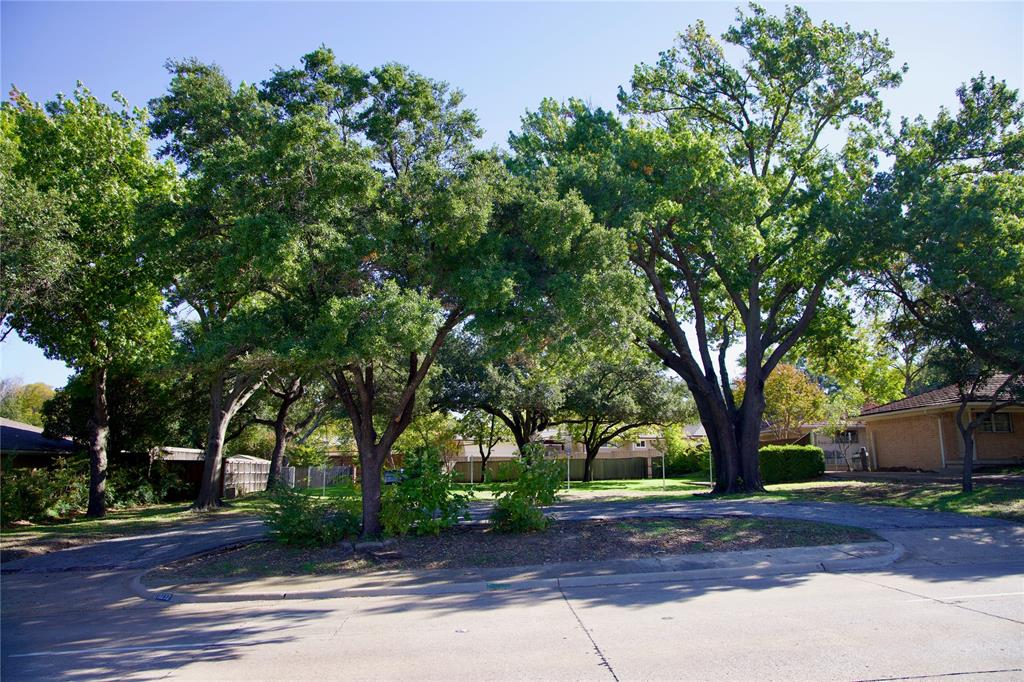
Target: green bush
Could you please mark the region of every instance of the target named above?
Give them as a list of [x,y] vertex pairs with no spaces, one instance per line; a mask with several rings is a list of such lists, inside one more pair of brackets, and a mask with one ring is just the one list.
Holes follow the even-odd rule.
[[22,520],[40,520],[66,518],[88,506],[88,466],[86,461],[80,458],[67,459],[59,457],[51,468],[43,469],[12,468],[9,463],[5,464],[0,486],[0,523],[5,525]]
[[770,445],[759,449],[761,475],[764,483],[768,484],[803,481],[819,477],[823,474],[825,469],[824,454],[821,448],[814,446],[788,445]]
[[343,495],[338,498],[321,498],[293,491],[284,486],[278,486],[271,492],[269,505],[263,516],[274,538],[282,544],[307,547],[328,545],[359,533],[361,523],[360,502],[357,495]]
[[698,472],[708,472],[710,461],[710,447],[706,442],[696,443],[688,442],[686,446],[679,448],[668,448],[665,459],[666,476],[681,476]]
[[417,535],[438,534],[444,529],[455,525],[461,516],[466,515],[469,498],[467,493],[460,492],[454,487],[456,475],[454,471],[446,471],[443,461],[436,447],[424,446],[409,453],[405,459],[402,480],[398,483],[387,486],[382,497],[381,521],[385,533],[389,535]]
[[495,531],[508,533],[537,531],[545,529],[549,522],[538,507],[555,503],[562,479],[562,469],[557,461],[544,458],[542,448],[538,446],[530,446],[521,453],[520,471],[518,477],[508,486],[496,492],[496,504],[491,516],[491,523]]
[[[88,505],[89,472],[87,459],[83,457],[58,458],[49,468],[32,469],[11,467],[11,461],[5,462],[0,480],[0,523],[5,525],[22,520],[65,519],[85,510]],[[106,491],[106,503],[109,508],[137,507],[162,502],[170,495],[186,489],[179,477],[162,462],[130,464],[114,461],[108,468]]]

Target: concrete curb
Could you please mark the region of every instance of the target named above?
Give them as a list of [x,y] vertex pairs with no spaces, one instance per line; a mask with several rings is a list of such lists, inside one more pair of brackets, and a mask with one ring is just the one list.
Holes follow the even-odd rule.
[[[152,589],[143,584],[143,579],[152,569],[137,574],[128,582],[132,592],[143,599],[172,603],[231,603],[235,602],[387,597],[408,595],[437,596],[535,591],[558,591],[564,588],[580,588],[665,583],[684,584],[688,582],[729,578],[755,578],[780,575],[801,575],[820,572],[846,572],[884,568],[903,558],[906,550],[900,543],[887,540],[882,543],[864,543],[888,545],[888,551],[880,555],[845,559],[786,563],[782,562],[773,565],[753,564],[735,566],[661,571],[554,577],[532,579],[447,581],[421,585],[396,585],[377,587],[352,586],[333,588],[290,591],[262,591],[210,594],[200,594]],[[712,554],[720,556],[739,553],[721,552]],[[814,547],[792,548],[806,550]],[[819,546],[823,550],[833,546]]]

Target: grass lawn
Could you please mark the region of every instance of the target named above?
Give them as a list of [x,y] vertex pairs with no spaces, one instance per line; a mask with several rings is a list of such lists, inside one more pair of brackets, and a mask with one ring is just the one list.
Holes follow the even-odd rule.
[[889,505],[934,511],[955,512],[972,515],[997,517],[1024,523],[1024,485],[989,483],[975,484],[975,491],[969,495],[962,493],[959,484],[931,483],[914,484],[883,482],[835,481],[827,482],[814,481],[805,483],[784,484],[768,486],[770,498],[799,501],[805,500]]
[[20,523],[0,530],[0,548],[5,561],[29,555],[57,550],[107,538],[128,536],[159,529],[169,525],[201,522],[217,517],[256,513],[266,504],[265,496],[259,494],[233,500],[226,506],[214,512],[199,514],[191,512],[189,503],[170,503],[130,509],[110,510],[103,519],[93,519],[83,515],[67,520],[36,523]]

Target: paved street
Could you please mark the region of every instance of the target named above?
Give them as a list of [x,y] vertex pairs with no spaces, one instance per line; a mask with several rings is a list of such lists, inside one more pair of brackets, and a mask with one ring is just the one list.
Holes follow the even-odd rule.
[[[904,560],[884,570],[850,573],[819,573],[561,589],[505,590],[475,594],[189,604],[146,601],[133,596],[127,586],[137,570],[22,571],[3,575],[3,679],[319,679],[538,679],[551,680],[731,679],[857,680],[954,676],[958,679],[1024,680],[1024,527],[951,515],[921,516],[861,508],[883,536],[908,548]],[[624,514],[658,510],[650,505],[616,506]],[[786,514],[807,513],[796,506],[787,506]],[[730,513],[752,513],[757,510],[732,508]]]

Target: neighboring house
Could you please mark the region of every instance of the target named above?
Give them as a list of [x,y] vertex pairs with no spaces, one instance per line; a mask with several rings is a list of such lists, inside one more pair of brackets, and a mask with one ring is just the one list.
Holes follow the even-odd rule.
[[827,433],[827,424],[821,422],[800,425],[786,438],[780,438],[776,431],[764,427],[760,435],[760,445],[813,445],[821,448],[825,455],[826,469],[845,471],[850,469],[853,464],[852,458],[867,442],[865,422],[850,422],[842,433],[832,434]]
[[[864,410],[859,417],[866,425],[867,444],[873,467],[881,469],[898,468],[933,470],[962,466],[963,442],[955,421],[960,399],[957,387],[953,385]],[[974,433],[976,465],[1024,464],[1024,406],[1005,407],[989,416]],[[995,377],[972,396],[967,408],[974,414],[988,409],[994,392],[1005,379],[1005,375]]]
[[52,463],[56,458],[72,455],[83,450],[70,439],[53,439],[44,437],[41,427],[0,417],[0,455],[5,460],[9,460],[14,467],[44,467]]
[[[616,441],[601,448],[594,462],[594,479],[628,479],[653,477],[653,460],[661,458],[664,447],[661,434],[641,434],[628,441]],[[551,428],[540,433],[537,442],[544,446],[549,456],[563,460],[567,459],[566,452],[570,453],[568,465],[572,479],[582,479],[585,457],[584,444],[571,442],[569,437]],[[459,438],[457,451],[449,460],[463,479],[470,480],[470,471],[475,482],[480,480],[480,455],[475,441]],[[495,445],[488,461],[488,470],[492,476],[498,476],[501,464],[519,459],[515,443],[502,442]]]

